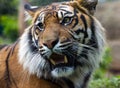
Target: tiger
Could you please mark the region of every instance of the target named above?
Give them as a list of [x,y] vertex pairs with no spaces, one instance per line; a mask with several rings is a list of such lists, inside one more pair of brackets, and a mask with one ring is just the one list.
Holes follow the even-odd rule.
[[34,7],[28,4],[25,4],[25,10],[29,15],[31,17],[31,21],[30,25],[26,28],[20,38],[14,43],[10,45],[1,46],[0,55],[0,88],[87,88],[92,75],[96,68],[98,68],[105,48],[105,32],[104,28],[101,24],[95,17],[94,15],[96,6],[98,1],[96,0],[73,0],[71,1],[52,3],[48,5],[40,7],[38,6]]

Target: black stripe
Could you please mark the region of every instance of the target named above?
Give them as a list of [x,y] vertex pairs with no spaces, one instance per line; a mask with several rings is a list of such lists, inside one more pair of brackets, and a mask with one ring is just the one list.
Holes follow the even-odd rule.
[[4,77],[5,77],[6,84],[7,88],[10,88],[11,81],[10,77],[9,66],[9,59],[11,52],[11,50],[10,50],[7,56],[6,61],[6,69]]
[[74,16],[73,16],[75,20],[75,24],[71,27],[74,28],[79,22],[77,14],[78,13],[76,9],[74,9]]
[[7,88],[10,88],[10,84],[11,86],[13,81],[13,85],[14,84],[16,88],[18,88],[14,79],[12,76],[12,74],[10,74],[9,65],[9,61],[10,57],[13,53],[16,46],[18,42],[19,41],[15,42],[8,53],[8,54],[6,58],[6,63],[5,61],[6,65],[6,69],[4,77],[5,77],[6,84]]
[[60,12],[62,16],[63,19],[63,14],[64,13]]
[[[85,57],[83,58],[88,59],[88,53],[89,47],[86,51],[86,47],[84,47],[82,53],[81,52],[80,57]],[[84,48],[85,48],[85,49],[84,50]]]
[[62,9],[59,10],[61,10],[67,12],[65,13],[64,14],[64,15],[68,14],[72,14],[72,12]]
[[96,39],[95,31],[95,27],[93,18],[90,16],[91,22],[91,27],[92,35],[90,40],[88,44],[95,48],[98,48],[97,37]]
[[87,28],[87,22],[84,16],[85,15],[81,15],[80,17],[82,20],[85,27],[86,30]]
[[[35,32],[33,33],[33,38],[34,40],[33,40],[37,48],[38,47],[38,39],[35,38]],[[34,30],[35,31],[35,30]]]
[[84,30],[79,28],[80,29],[78,29],[74,31],[78,36],[80,33],[84,33]]
[[84,78],[83,84],[82,84],[81,88],[86,88],[91,75],[91,72],[89,72],[89,74],[88,72]]
[[84,25],[85,29],[84,36],[83,43],[85,43],[85,38],[89,37],[88,36],[87,29],[88,26],[87,25],[86,17],[85,19],[84,15],[81,15],[80,17]]
[[71,27],[74,28],[78,23],[78,18],[79,17],[75,16],[76,17],[75,20],[75,24]]
[[37,52],[38,50],[38,46],[37,48],[34,44],[33,46],[34,41],[33,43],[32,38],[33,37],[31,33],[32,27],[29,31],[28,40],[29,40],[29,44],[31,51]]
[[92,33],[95,37],[95,27],[93,18],[90,16],[89,16],[91,20],[91,27]]
[[62,78],[65,83],[67,84],[68,88],[75,88],[75,87],[72,81],[66,78]]

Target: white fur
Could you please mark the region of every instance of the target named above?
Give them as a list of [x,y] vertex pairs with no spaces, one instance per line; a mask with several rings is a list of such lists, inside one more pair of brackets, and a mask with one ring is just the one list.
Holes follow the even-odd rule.
[[63,67],[59,68],[55,68],[51,73],[53,74],[51,75],[58,78],[61,77],[66,77],[70,75],[74,72],[74,68],[70,67]]
[[18,55],[19,57],[19,63],[22,64],[24,69],[29,71],[30,74],[37,74],[38,77],[42,76],[42,74],[43,74],[41,70],[45,67],[45,63],[46,63],[45,59],[43,59],[39,53],[35,53],[30,50],[29,41],[28,36],[29,32],[28,34],[30,28],[32,28],[30,27],[27,29],[26,29],[24,33],[20,39],[20,44],[19,48],[20,46]]

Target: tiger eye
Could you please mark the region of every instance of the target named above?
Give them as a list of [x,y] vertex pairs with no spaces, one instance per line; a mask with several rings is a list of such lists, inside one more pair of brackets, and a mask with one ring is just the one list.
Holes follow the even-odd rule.
[[62,19],[62,24],[70,24],[70,23],[72,20],[72,18],[70,17],[64,17],[63,21]]
[[64,17],[64,22],[67,23],[70,21],[70,18],[66,17],[65,19]]
[[39,28],[42,29],[44,28],[43,22],[42,24],[41,21],[38,25]]

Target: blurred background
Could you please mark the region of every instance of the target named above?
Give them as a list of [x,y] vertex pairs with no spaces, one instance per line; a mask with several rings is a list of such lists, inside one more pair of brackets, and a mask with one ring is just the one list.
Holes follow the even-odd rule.
[[[92,78],[92,80],[89,86],[91,88],[120,88],[120,0],[99,0],[99,1],[95,15],[105,28],[106,30],[107,40],[107,44],[105,53],[102,60],[100,64],[100,68],[96,70]],[[0,45],[3,44],[10,44],[17,40],[18,38],[23,32],[26,27],[27,23],[25,22],[24,21],[24,3],[28,2],[29,3],[32,5],[36,5],[41,6],[49,4],[53,2],[68,1],[70,0],[0,0]]]

